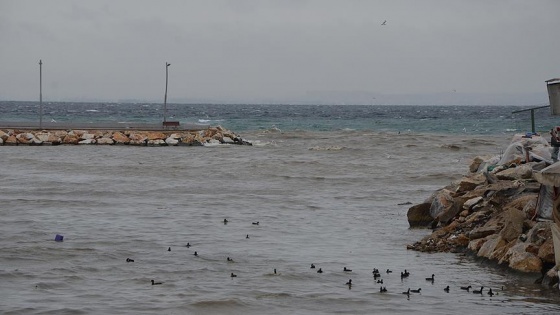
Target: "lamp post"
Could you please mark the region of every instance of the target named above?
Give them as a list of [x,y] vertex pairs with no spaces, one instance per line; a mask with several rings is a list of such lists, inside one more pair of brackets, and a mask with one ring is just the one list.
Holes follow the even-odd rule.
[[42,60],[39,61],[40,69],[40,100],[39,119],[39,128],[42,129],[42,116],[43,112],[42,103]]
[[167,114],[167,109],[166,105],[167,99],[168,79],[168,68],[170,65],[171,64],[166,62],[166,83],[165,88],[164,105],[164,115],[163,120],[164,124],[166,122]]

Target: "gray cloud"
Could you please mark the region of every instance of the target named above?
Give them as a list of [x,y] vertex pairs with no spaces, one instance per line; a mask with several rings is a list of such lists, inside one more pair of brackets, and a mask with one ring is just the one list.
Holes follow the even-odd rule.
[[[385,98],[395,100],[396,95],[434,95],[433,102],[444,93],[448,102],[468,103],[468,95],[495,95],[511,95],[512,101],[522,95],[544,95],[534,102],[546,100],[544,80],[560,75],[557,61],[560,41],[556,40],[559,26],[560,1],[447,1],[437,0],[415,1],[340,1],[330,0],[284,1],[217,0],[213,1],[73,1],[5,0],[0,3],[0,40],[5,44],[0,51],[0,99],[17,100],[34,100],[38,93],[38,60],[43,59],[44,98],[52,100],[110,100],[131,99],[160,101],[163,96],[166,61],[171,63],[169,93],[171,101],[262,102],[371,102]],[[500,97],[501,102],[508,102],[507,98]]]

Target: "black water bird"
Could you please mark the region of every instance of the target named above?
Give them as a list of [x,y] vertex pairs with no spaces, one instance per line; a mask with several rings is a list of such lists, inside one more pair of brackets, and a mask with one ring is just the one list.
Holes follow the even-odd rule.
[[377,268],[373,268],[372,274],[373,273],[374,274],[379,273],[379,270]]
[[313,264],[312,263],[310,269],[315,269],[315,265]]
[[249,235],[247,233],[246,238],[247,239],[249,239]]
[[168,247],[168,251],[171,251],[171,249],[172,248]]
[[323,273],[322,268],[319,268],[317,272],[318,273]]
[[444,291],[448,293],[449,291],[449,286],[446,286],[444,289]]
[[194,253],[194,256],[198,256],[198,254],[196,250]]
[[410,290],[410,292],[415,293],[420,293],[421,289],[422,288],[420,288],[416,290],[412,289],[414,290]]
[[386,270],[387,275],[388,273],[392,273],[393,272],[389,269]]
[[405,268],[404,273],[407,278],[410,274]]
[[233,273],[231,273],[231,277],[234,278],[232,277],[237,277],[237,275]]
[[488,295],[492,297],[494,294],[492,291],[492,289],[490,288],[487,293]]
[[229,257],[227,257],[227,261],[230,262],[234,262],[232,261],[234,260]]
[[435,275],[433,274],[430,276],[432,277],[426,278],[426,281],[430,281],[434,282],[435,278],[434,280]]
[[380,292],[382,293],[387,292],[387,291],[386,287],[380,287]]
[[379,279],[381,280],[377,280],[378,285],[379,284],[383,284],[383,279]]
[[252,222],[253,225],[259,225],[259,224],[258,220],[257,222]]
[[275,268],[274,270],[274,274],[277,274],[277,270]]
[[190,243],[187,243],[186,246],[188,248],[190,248],[191,247]]
[[228,224],[226,223],[230,222],[226,219],[224,219],[223,222],[224,224]]
[[127,257],[126,262],[134,262],[134,260],[129,258],[128,258]]
[[160,285],[163,283],[161,282],[155,282],[152,278],[151,283],[153,285]]
[[410,290],[411,292],[410,288],[406,291],[401,293],[403,294],[410,295]]
[[480,290],[473,290],[473,294],[482,294],[483,292],[483,288],[485,287],[483,287],[482,286]]
[[350,278],[347,283],[346,284],[346,285],[351,286],[352,285],[352,281]]
[[346,272],[352,272],[352,270],[345,267],[344,268],[343,270]]
[[472,287],[470,285],[466,287],[462,286],[461,285],[460,289],[465,290],[468,292]]

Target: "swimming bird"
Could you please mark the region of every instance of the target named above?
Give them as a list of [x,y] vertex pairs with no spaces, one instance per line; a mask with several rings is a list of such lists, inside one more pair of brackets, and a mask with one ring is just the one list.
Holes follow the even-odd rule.
[[346,285],[351,286],[352,285],[352,281],[350,278],[347,283],[346,284]]
[[194,253],[194,256],[198,256],[198,254],[196,250]]
[[224,219],[223,222],[224,224],[228,224],[226,223],[230,222],[226,219]]
[[380,292],[382,293],[387,292],[387,291],[386,287],[380,287]]
[[231,277],[234,278],[232,277],[237,277],[237,275],[233,273],[231,273]]
[[404,292],[401,293],[403,294],[410,295],[410,291],[411,291],[409,287],[408,290]]
[[189,248],[191,247],[190,243],[187,243],[186,247]]
[[379,279],[381,280],[377,280],[378,285],[379,284],[383,284],[383,279]]
[[274,270],[274,274],[277,274],[277,270],[275,268]]
[[460,289],[465,290],[468,292],[472,287],[470,285],[466,287],[462,286],[461,285]]
[[494,294],[492,291],[492,289],[490,288],[487,293],[488,295],[492,297]]
[[247,233],[246,238],[247,239],[249,239],[249,235]]
[[259,224],[258,220],[257,222],[252,222],[253,225],[259,225]]
[[229,257],[227,257],[227,261],[230,262],[234,262],[232,261],[234,260]]
[[392,273],[393,272],[389,269],[386,270],[387,275],[388,273]]
[[310,269],[315,269],[315,266],[312,262]]
[[473,294],[482,294],[483,292],[483,288],[485,287],[483,287],[482,286],[480,290],[473,290]]
[[410,274],[405,268],[404,273],[407,278]]
[[373,273],[374,274],[379,273],[379,270],[377,268],[373,268],[372,274]]
[[128,258],[127,257],[126,262],[134,262],[134,260],[129,258]]
[[163,283],[161,282],[155,282],[152,278],[151,283],[153,285],[160,285]]
[[410,290],[410,292],[415,293],[420,293],[421,289],[422,288],[420,288],[416,290],[412,289],[414,290]]
[[171,249],[172,248],[168,247],[168,251],[171,251]]
[[318,273],[323,273],[322,268],[319,268],[317,272]]
[[430,278],[426,278],[426,281],[430,281],[434,282],[435,278],[434,280],[435,275],[433,273],[432,276]]
[[344,268],[343,270],[346,272],[352,272],[352,270],[345,267]]
[[444,291],[448,293],[449,291],[449,286],[446,286],[444,289]]

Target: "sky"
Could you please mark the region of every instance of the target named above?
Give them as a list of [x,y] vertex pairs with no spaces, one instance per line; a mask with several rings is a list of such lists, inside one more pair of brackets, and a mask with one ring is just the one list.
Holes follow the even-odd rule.
[[167,0],[155,1],[133,0],[0,0],[0,100],[34,101],[39,99],[39,60],[42,60],[42,93],[44,101],[140,101],[163,102],[165,91],[166,62],[170,63],[169,69],[168,102],[251,103],[390,104],[507,104],[548,105],[545,79],[560,77],[560,0],[386,0]]

